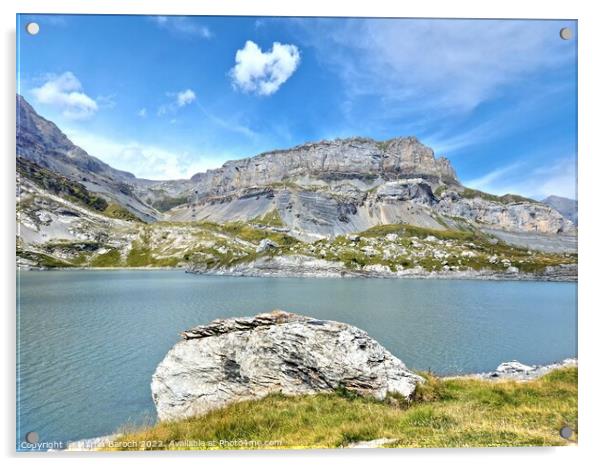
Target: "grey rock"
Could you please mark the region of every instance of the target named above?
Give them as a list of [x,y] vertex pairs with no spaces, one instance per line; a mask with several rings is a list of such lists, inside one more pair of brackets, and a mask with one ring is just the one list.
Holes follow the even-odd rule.
[[523,364],[516,360],[511,360],[513,361],[503,363],[498,366],[495,371],[496,376],[501,376],[505,375],[509,376],[517,374],[524,374],[533,371],[536,367]]
[[256,253],[260,253],[264,252],[268,250],[273,250],[278,248],[279,246],[277,243],[267,238],[263,239],[262,239],[256,249]]
[[575,234],[575,226],[554,209],[544,204],[528,200],[504,203],[478,197],[470,198],[464,198],[460,195],[456,198],[445,197],[437,203],[436,209],[439,214],[454,217],[459,217],[484,227],[488,227],[503,231],[515,231],[543,235]]
[[394,393],[409,399],[421,377],[409,371],[403,363],[360,329],[344,323],[319,320],[282,311],[274,311],[251,317],[216,320],[208,324],[192,328],[182,333],[183,340],[177,343],[158,366],[152,378],[151,389],[159,420],[174,420],[202,414],[234,402],[261,398],[271,393],[298,395],[331,392],[341,387],[359,394],[384,399],[388,393]]

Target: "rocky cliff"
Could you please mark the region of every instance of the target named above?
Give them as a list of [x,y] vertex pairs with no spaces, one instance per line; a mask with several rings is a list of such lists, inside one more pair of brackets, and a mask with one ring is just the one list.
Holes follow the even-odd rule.
[[338,322],[320,320],[281,311],[275,311],[248,318],[235,318],[215,321],[182,332],[183,339],[172,348],[157,368],[152,378],[151,388],[159,420],[173,420],[199,415],[238,401],[262,398],[271,393],[298,395],[345,390],[383,400],[388,394],[409,399],[422,378],[408,370],[404,364],[363,331],[350,325]]
[[[575,235],[575,225],[552,207],[520,196],[508,195],[500,197],[465,188],[460,183],[449,161],[443,157],[436,158],[432,150],[413,137],[402,137],[383,142],[365,138],[354,138],[305,144],[288,150],[270,152],[246,159],[226,163],[219,169],[196,175],[191,179],[196,183],[186,203],[168,212],[169,219],[180,221],[208,220],[217,222],[248,221],[275,211],[293,236],[307,241],[362,231],[377,225],[401,223],[436,229],[490,228],[494,230],[549,235]],[[516,245],[525,246],[519,239]]]
[[422,144],[415,137],[402,137],[383,142],[379,142],[366,138],[353,138],[304,144],[291,149],[268,152],[251,158],[228,162],[218,169],[195,175],[192,180],[197,183],[195,190],[199,197],[226,194],[257,186],[267,186],[286,181],[296,181],[303,185],[312,182],[355,181],[361,186],[373,186],[377,180],[382,181],[421,177],[437,184],[459,184],[455,173],[449,161],[442,157],[436,158],[432,150]]

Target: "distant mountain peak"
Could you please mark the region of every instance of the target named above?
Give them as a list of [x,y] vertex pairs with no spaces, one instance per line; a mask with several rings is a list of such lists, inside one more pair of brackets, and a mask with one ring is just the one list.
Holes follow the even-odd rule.
[[553,208],[559,212],[564,217],[571,221],[573,224],[578,225],[578,201],[573,199],[555,195],[551,195],[542,200],[542,203],[547,205]]

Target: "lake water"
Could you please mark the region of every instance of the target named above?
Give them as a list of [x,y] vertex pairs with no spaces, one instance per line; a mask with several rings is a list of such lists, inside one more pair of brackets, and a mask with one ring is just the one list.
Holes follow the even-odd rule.
[[170,347],[179,340],[179,331],[221,317],[251,315],[277,308],[325,319],[343,321],[364,329],[411,368],[433,371],[442,374],[493,370],[500,362],[517,359],[525,363],[542,364],[576,356],[577,285],[573,283],[469,281],[460,280],[312,279],[211,277],[186,274],[180,271],[84,271],[20,272],[18,314],[18,375],[17,440],[21,440],[27,431],[36,431],[42,441],[64,441],[110,434],[123,425],[155,422],[155,414],[150,389],[151,375]]

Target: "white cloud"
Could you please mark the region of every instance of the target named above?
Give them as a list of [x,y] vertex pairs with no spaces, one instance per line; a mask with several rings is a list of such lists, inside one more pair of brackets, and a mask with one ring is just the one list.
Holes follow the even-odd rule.
[[243,48],[237,51],[235,57],[236,65],[229,71],[233,84],[236,88],[261,95],[270,95],[276,92],[283,83],[287,81],[300,64],[300,52],[295,45],[274,42],[271,50],[263,52],[257,44],[252,41],[248,40]]
[[187,89],[185,90],[177,93],[177,104],[180,108],[181,107],[185,106],[193,102],[196,98],[196,94],[191,89]]
[[84,93],[81,83],[73,73],[69,71],[59,75],[51,75],[44,84],[31,90],[33,96],[38,103],[52,106],[60,110],[65,118],[76,120],[87,119],[91,117],[97,112],[99,107],[96,101]]
[[569,198],[576,199],[577,194],[576,189],[577,176],[576,171],[576,159],[572,157],[566,157],[552,161],[548,164],[528,170],[524,170],[524,164],[520,162],[496,169],[478,178],[465,182],[466,186],[499,195],[508,194],[518,194],[538,199],[542,199],[550,195],[557,195]]
[[145,108],[141,108],[137,113],[138,116],[142,118],[145,118],[147,115],[147,109]]
[[205,39],[210,39],[213,35],[210,29],[206,26],[202,24],[199,24],[199,19],[193,17],[171,16],[154,16],[150,18],[161,28],[167,30],[177,35]]
[[193,154],[185,151],[179,152],[154,145],[144,144],[134,140],[121,141],[107,138],[90,133],[68,128],[65,132],[72,142],[115,168],[134,173],[137,177],[151,179],[163,179],[167,180],[189,178],[196,173],[221,166],[222,162],[218,159],[200,154]]
[[158,116],[162,116],[171,113],[175,113],[178,109],[189,105],[196,100],[196,95],[194,91],[190,89],[186,89],[175,93],[167,93],[168,96],[172,98],[172,101],[166,104],[159,106],[157,113]]

